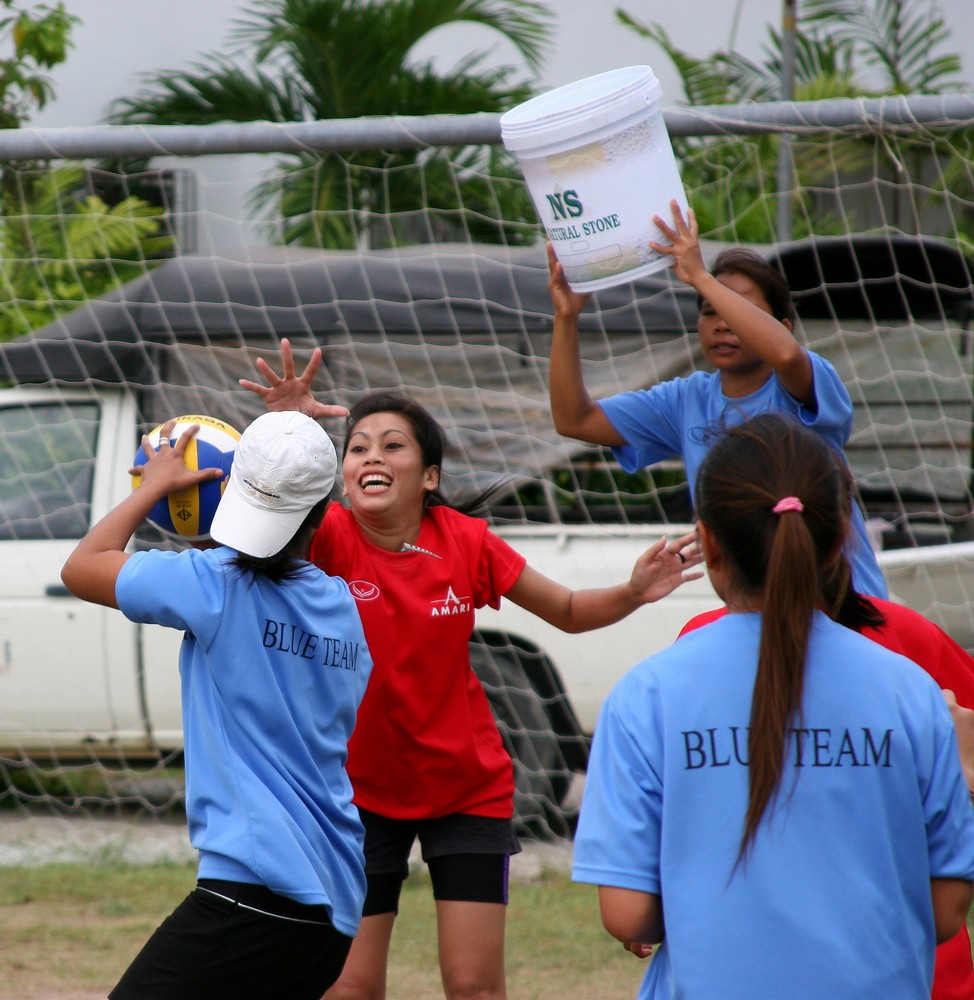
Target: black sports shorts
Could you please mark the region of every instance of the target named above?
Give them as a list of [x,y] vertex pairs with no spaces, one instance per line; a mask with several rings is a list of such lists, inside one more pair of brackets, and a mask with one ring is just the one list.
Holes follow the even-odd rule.
[[323,906],[308,906],[276,894],[263,886],[217,880],[200,880],[197,887],[158,927],[109,995],[110,1000],[213,1000],[217,997],[232,997],[236,1000],[318,1000],[340,975],[353,939],[334,929]]
[[422,856],[429,869],[435,899],[474,902],[506,903],[508,898],[509,858],[521,849],[511,820],[460,814],[454,814],[429,820],[405,820],[391,819],[359,808],[365,831],[366,876],[368,884],[363,916],[397,912],[402,883],[409,873],[409,857],[414,841],[419,838]]

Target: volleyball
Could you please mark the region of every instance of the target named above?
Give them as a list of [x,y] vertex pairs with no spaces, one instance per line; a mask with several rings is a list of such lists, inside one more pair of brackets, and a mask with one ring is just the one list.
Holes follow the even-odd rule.
[[[226,478],[230,471],[235,449],[240,438],[240,432],[224,421],[205,415],[194,414],[177,417],[169,440],[173,444],[190,425],[199,424],[199,430],[194,439],[190,441],[184,454],[185,466],[194,469],[219,468],[224,472],[224,479],[203,482],[191,488],[174,493],[154,504],[146,519],[163,531],[188,541],[199,541],[207,538],[215,511],[225,488]],[[158,425],[149,433],[148,439],[154,449],[158,449],[162,426]],[[146,461],[145,449],[140,445],[133,461],[134,466],[144,465]],[[141,482],[141,475],[132,475],[133,491]]]

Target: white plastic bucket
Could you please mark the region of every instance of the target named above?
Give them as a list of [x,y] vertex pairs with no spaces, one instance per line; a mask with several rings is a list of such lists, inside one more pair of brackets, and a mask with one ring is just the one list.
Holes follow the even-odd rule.
[[672,219],[671,200],[676,199],[686,214],[687,200],[664,122],[660,102],[661,88],[650,66],[633,66],[596,75],[556,89],[525,102],[502,115],[500,122],[503,144],[517,156],[540,219],[573,290],[590,291],[617,285],[671,265],[671,258],[650,249],[649,241],[667,242],[652,220],[656,214],[668,222]]

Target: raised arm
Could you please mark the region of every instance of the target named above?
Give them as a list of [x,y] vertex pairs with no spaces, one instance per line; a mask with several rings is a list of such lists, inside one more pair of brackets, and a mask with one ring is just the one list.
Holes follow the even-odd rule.
[[651,242],[650,246],[656,251],[673,257],[675,274],[696,290],[705,305],[716,312],[744,346],[772,367],[782,385],[792,397],[811,407],[815,402],[812,364],[807,352],[793,336],[791,321],[778,319],[754,302],[725,285],[707,270],[700,247],[698,224],[691,208],[685,220],[677,201],[672,201],[673,225],[669,225],[658,215],[653,219],[672,245]]
[[568,633],[577,633],[606,626],[621,620],[643,605],[662,599],[686,581],[702,578],[703,572],[693,569],[703,561],[694,531],[670,542],[663,537],[642,554],[635,564],[631,578],[627,582],[611,587],[575,591],[552,580],[529,566],[525,567],[514,586],[507,592],[506,597],[550,624]]
[[205,481],[223,478],[223,470],[216,468],[196,470],[186,468],[184,454],[188,443],[198,430],[198,424],[187,428],[172,447],[169,443],[169,435],[176,421],[171,420],[162,427],[159,451],[154,450],[146,437],[141,440],[147,457],[146,465],[128,470],[142,475],[142,482],[130,495],[107,514],[82,538],[62,568],[61,580],[75,596],[90,602],[116,608],[115,583],[120,570],[131,555],[124,551],[131,537],[158,500],[170,494]]
[[266,380],[266,385],[246,379],[239,379],[240,386],[262,397],[269,411],[297,410],[317,420],[332,417],[346,417],[349,411],[346,407],[319,403],[314,397],[311,387],[315,376],[322,362],[322,352],[318,346],[314,349],[308,362],[301,374],[297,376],[291,343],[286,337],[281,339],[281,363],[282,375],[278,375],[262,357],[254,363]]
[[595,444],[617,446],[625,443],[598,405],[592,400],[583,382],[578,334],[578,318],[591,296],[574,292],[567,281],[562,265],[558,262],[550,240],[547,246],[550,278],[549,286],[554,312],[549,378],[549,391],[552,416],[555,428],[562,435]]

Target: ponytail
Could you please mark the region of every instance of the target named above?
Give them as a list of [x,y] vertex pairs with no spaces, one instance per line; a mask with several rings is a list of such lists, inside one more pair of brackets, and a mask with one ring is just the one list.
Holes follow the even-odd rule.
[[716,442],[700,467],[696,486],[697,516],[709,529],[726,562],[729,591],[762,609],[761,637],[750,714],[748,800],[737,863],[744,859],[756,836],[763,817],[776,798],[782,781],[787,733],[800,720],[807,652],[813,612],[823,604],[822,581],[825,568],[835,559],[843,541],[846,526],[847,486],[838,455],[816,434],[795,421],[769,413],[732,429]]

